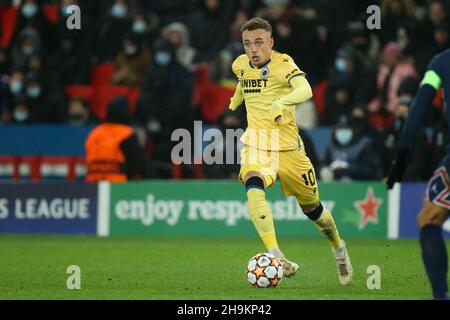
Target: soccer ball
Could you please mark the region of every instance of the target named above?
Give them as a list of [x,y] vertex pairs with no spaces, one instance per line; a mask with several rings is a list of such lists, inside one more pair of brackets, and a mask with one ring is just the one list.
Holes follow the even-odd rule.
[[246,274],[248,280],[251,285],[256,288],[273,288],[277,287],[283,278],[283,272],[284,272],[282,264],[274,255],[267,253],[260,253],[251,259],[247,265]]

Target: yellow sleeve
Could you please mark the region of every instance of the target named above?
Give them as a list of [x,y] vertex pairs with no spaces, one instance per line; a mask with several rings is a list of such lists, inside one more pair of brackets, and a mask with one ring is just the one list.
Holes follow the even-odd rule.
[[290,83],[294,90],[287,95],[279,99],[277,102],[284,106],[285,108],[294,107],[299,104],[309,100],[313,97],[312,89],[307,79],[304,76],[300,75],[291,78]]
[[313,96],[312,88],[307,80],[304,76],[297,76],[293,78],[292,77],[290,82],[294,90],[287,95],[279,99],[273,103],[270,110],[271,118],[275,121],[280,125],[283,123],[283,110],[295,109],[297,105],[308,100],[312,98]]
[[238,83],[234,96],[231,99],[229,109],[233,111],[237,110],[242,104],[244,100],[244,98],[242,92],[242,88],[240,83]]

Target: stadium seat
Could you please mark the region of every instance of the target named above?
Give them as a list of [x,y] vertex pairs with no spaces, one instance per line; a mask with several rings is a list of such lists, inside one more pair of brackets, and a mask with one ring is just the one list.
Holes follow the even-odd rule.
[[88,85],[72,85],[67,87],[66,86],[65,92],[68,99],[79,98],[83,98],[87,100],[91,103],[92,106],[95,101],[95,91],[93,87]]
[[0,12],[0,27],[2,31],[0,39],[0,46],[7,48],[10,47],[12,39],[15,29],[18,10],[16,6],[10,6]]
[[17,181],[20,179],[19,170],[19,165],[20,159],[19,157],[11,156],[0,156],[0,179],[13,180]]
[[42,6],[43,12],[46,17],[52,24],[56,24],[58,20],[59,16],[59,6],[56,4],[46,4]]
[[213,82],[209,77],[209,67],[202,67],[198,72],[193,95],[193,105],[200,105],[203,119],[211,123],[216,123],[220,117],[224,112],[229,104],[230,100],[236,90],[221,86]]
[[112,77],[115,71],[115,65],[113,64],[102,64],[93,68],[91,72],[91,85],[95,88],[97,88],[103,85],[110,84],[111,82]]
[[323,113],[325,109],[325,93],[328,87],[328,80],[325,80],[314,86],[313,90],[314,94],[314,98],[317,111],[319,114],[323,114]]
[[106,116],[107,109],[111,101],[116,97],[120,95],[129,96],[129,88],[125,86],[101,85],[96,91],[96,95],[95,102],[93,106],[92,111],[100,120],[104,120]]
[[141,88],[137,87],[139,88],[129,88],[128,97],[130,106],[130,110],[133,114],[135,112],[138,99],[141,93]]
[[91,110],[95,110],[97,101],[96,96],[96,92],[92,86],[88,85],[72,85],[65,88],[65,93],[67,98],[69,99],[78,98],[82,98],[90,102]]

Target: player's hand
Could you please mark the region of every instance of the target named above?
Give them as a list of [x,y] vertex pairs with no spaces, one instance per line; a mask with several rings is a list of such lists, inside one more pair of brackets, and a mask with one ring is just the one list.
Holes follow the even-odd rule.
[[229,106],[229,110],[234,111],[236,111],[239,107],[240,105],[233,104],[232,99]]
[[283,123],[283,105],[277,102],[274,102],[271,107],[270,111],[271,119],[274,120],[277,125],[282,125]]
[[386,183],[387,183],[388,190],[391,190],[396,182],[401,182],[403,178],[406,169],[408,153],[409,153],[409,149],[404,148],[400,148],[397,152],[395,157],[392,163],[389,173],[388,178]]

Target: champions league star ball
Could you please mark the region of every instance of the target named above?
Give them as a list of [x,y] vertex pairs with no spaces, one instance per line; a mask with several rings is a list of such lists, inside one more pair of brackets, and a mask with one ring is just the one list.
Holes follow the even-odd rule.
[[271,254],[267,253],[261,253],[250,259],[250,260],[247,266],[246,275],[249,282],[253,287],[258,288],[273,288],[277,287],[283,278],[283,267],[281,261]]

